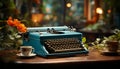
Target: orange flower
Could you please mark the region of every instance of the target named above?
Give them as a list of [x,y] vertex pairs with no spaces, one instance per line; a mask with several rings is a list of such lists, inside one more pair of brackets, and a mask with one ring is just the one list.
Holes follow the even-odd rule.
[[12,18],[13,17],[9,17],[7,21],[7,24],[11,26],[15,26],[13,21]]
[[15,27],[16,26],[19,25],[21,23],[18,19],[14,19],[13,23]]
[[17,29],[21,32],[24,33],[28,30],[27,29],[24,24],[21,24],[17,25]]
[[12,20],[14,19],[10,16],[7,21],[7,23],[8,25],[16,27],[20,32],[25,33],[27,30],[26,26],[23,24],[17,19]]

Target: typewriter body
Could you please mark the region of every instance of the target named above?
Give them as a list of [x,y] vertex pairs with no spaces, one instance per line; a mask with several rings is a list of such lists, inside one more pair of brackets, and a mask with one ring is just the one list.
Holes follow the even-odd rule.
[[35,48],[35,53],[38,55],[45,57],[52,56],[65,56],[69,55],[82,54],[87,54],[88,52],[88,51],[82,43],[81,40],[82,42],[82,33],[73,31],[71,31],[69,27],[65,26],[60,26],[56,27],[30,27],[26,29],[28,29],[28,33],[26,35],[23,40],[23,45],[29,45],[33,46],[34,50]]

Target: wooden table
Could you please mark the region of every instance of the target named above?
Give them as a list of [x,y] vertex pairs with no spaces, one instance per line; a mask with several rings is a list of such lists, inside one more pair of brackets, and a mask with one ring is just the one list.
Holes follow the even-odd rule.
[[96,68],[95,67],[97,68],[98,66],[103,67],[119,67],[120,63],[120,57],[119,55],[115,56],[107,56],[103,55],[99,52],[95,51],[88,51],[90,52],[86,55],[78,55],[66,57],[51,57],[45,58],[38,56],[36,56],[32,58],[28,58],[24,59],[20,58],[16,61],[16,63],[19,67],[19,65],[24,65],[22,66],[27,65],[28,65],[35,68],[35,67],[39,67],[42,68],[40,67],[49,68],[59,68],[69,67],[73,68],[71,67],[75,68],[74,67],[80,68],[83,67],[87,68],[86,67],[90,68],[88,67],[92,67]]

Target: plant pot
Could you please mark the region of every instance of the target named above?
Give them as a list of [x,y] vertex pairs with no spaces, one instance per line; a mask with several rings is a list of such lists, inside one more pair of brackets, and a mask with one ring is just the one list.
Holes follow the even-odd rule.
[[15,62],[15,61],[17,58],[16,54],[19,52],[16,50],[0,50],[0,62],[4,63],[8,63]]
[[119,42],[117,41],[106,41],[108,51],[113,52],[117,52],[117,51],[119,47]]

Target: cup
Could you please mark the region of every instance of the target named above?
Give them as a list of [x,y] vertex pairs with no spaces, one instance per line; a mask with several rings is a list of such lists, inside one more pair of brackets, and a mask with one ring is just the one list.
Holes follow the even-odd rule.
[[31,46],[21,46],[20,49],[22,55],[25,56],[30,56],[33,52],[34,48]]
[[106,42],[108,50],[108,51],[113,52],[117,52],[117,51],[119,47],[119,42],[117,41],[108,41]]

